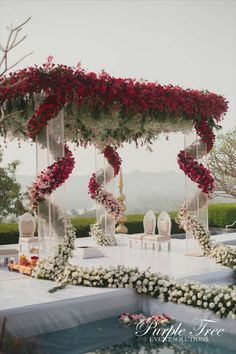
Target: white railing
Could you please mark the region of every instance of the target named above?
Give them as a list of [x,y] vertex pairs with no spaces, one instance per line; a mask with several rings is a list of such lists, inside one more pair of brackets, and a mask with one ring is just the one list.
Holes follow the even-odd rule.
[[236,226],[236,220],[230,225],[226,225],[226,229],[227,229],[234,226],[235,224]]

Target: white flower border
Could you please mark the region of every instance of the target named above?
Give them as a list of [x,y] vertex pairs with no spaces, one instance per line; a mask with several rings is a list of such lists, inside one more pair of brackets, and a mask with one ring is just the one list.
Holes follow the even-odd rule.
[[115,246],[118,244],[114,235],[105,234],[103,229],[100,223],[95,223],[90,225],[90,230],[89,234],[95,241],[97,245],[104,246]]
[[[171,302],[204,309],[214,312],[217,316],[226,317],[232,319],[236,319],[236,286],[223,286],[209,285],[188,281],[177,281],[170,277],[159,273],[152,273],[150,269],[141,272],[138,268],[133,268],[121,266],[105,268],[101,267],[94,267],[90,268],[73,265],[67,263],[63,270],[55,275],[57,281],[66,284],[94,287],[119,288],[126,288],[133,289],[139,294],[149,295],[155,298],[159,298],[162,302]],[[54,275],[55,269],[48,269],[46,275],[48,279],[53,279]],[[45,273],[41,271],[37,276],[45,279]]]
[[196,220],[191,212],[187,210],[185,204],[180,210],[178,214],[177,221],[180,227],[184,229],[184,230],[192,235],[198,241],[200,245],[204,255],[209,257],[215,260],[216,262],[233,269],[236,270],[236,251],[230,247],[225,245],[219,244],[213,244],[210,237],[210,234],[201,223]]

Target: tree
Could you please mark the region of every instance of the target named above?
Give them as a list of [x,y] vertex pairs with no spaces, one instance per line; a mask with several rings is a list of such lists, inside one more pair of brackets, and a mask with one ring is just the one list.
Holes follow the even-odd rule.
[[[16,180],[16,170],[19,164],[19,161],[14,161],[10,163],[5,167],[0,167],[0,221],[10,215],[14,215],[17,216],[23,213],[25,210],[23,203],[25,196],[21,191],[21,186]],[[0,164],[2,161],[2,151],[0,151]]]
[[[9,32],[6,42],[6,44],[0,43],[0,54],[2,51],[2,55],[0,57],[0,78],[3,76],[20,63],[27,57],[33,53],[31,52],[26,54],[12,64],[9,64],[9,53],[26,39],[26,35],[20,37],[22,29],[24,28],[25,24],[26,24],[30,21],[31,17],[29,17],[23,22],[19,25],[15,27],[11,25],[7,28]],[[0,106],[0,124],[4,119],[12,117],[11,116],[11,114],[5,116],[4,111],[4,103],[3,106]]]
[[236,198],[236,127],[234,130],[227,132],[229,133],[219,135],[214,148],[212,150],[209,155],[208,165],[211,171],[215,178],[216,186],[216,190],[215,195],[230,198]]
[[9,64],[9,53],[16,47],[25,40],[27,36],[25,35],[20,38],[19,37],[24,26],[31,18],[32,17],[28,17],[24,22],[19,25],[15,27],[11,25],[7,28],[9,32],[9,34],[5,45],[4,46],[1,42],[0,47],[0,51],[2,52],[2,56],[0,59],[0,66],[1,70],[0,72],[0,76],[6,74],[6,73],[17,65],[28,56],[32,54],[32,52],[28,53],[12,64]]
[[[21,214],[25,211],[23,203],[25,196],[21,191],[21,187],[19,183],[17,183],[15,173],[16,175],[16,170],[19,164],[19,161],[13,161],[4,168],[0,166],[0,220],[10,215],[14,215],[17,216]],[[5,45],[0,42],[0,54],[2,51],[2,56],[0,56],[0,78],[8,72],[17,65],[28,56],[33,53],[28,53],[13,63],[9,65],[9,53],[26,39],[26,35],[21,36],[22,30],[25,25],[30,21],[30,17],[16,27],[12,26],[12,25],[8,27],[9,32],[7,40]],[[3,107],[0,106],[0,123],[5,119],[10,117],[10,115],[5,116]],[[0,164],[2,161],[2,152],[0,149]]]

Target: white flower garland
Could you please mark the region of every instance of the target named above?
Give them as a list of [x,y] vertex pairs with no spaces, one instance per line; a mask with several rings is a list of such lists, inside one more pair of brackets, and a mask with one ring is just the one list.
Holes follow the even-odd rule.
[[97,222],[97,223],[90,225],[90,230],[89,235],[95,240],[97,245],[104,246],[116,246],[117,244],[117,242],[114,235],[105,234],[103,229],[100,223]]
[[193,235],[194,239],[198,240],[204,255],[209,257],[215,260],[216,262],[233,269],[236,270],[236,252],[230,247],[225,245],[219,244],[214,245],[210,238],[210,234],[201,223],[196,220],[191,212],[186,209],[185,204],[180,210],[178,214],[177,221],[181,228],[182,228],[187,232]]
[[57,281],[68,284],[95,287],[120,288],[126,288],[133,289],[139,294],[149,295],[155,298],[159,298],[161,301],[170,302],[206,309],[212,311],[218,316],[236,319],[236,286],[225,286],[207,285],[195,282],[183,281],[184,282],[176,281],[168,276],[157,273],[152,273],[149,268],[145,271],[141,271],[137,268],[133,268],[122,266],[105,268],[101,267],[94,267],[90,268],[67,264],[64,269],[57,277]]
[[210,236],[209,232],[205,229],[203,225],[196,220],[193,216],[192,212],[188,211],[185,205],[184,205],[180,210],[177,216],[177,223],[178,223],[180,227],[184,229],[186,233],[189,233],[194,236],[194,238],[198,240],[199,242],[204,255],[208,256],[211,250],[211,243]]
[[45,259],[39,260],[37,264],[33,269],[32,276],[36,278],[58,281],[63,273],[69,258],[72,256],[72,252],[74,248],[74,244],[76,236],[75,229],[71,222],[69,218],[65,218],[63,213],[58,207],[58,211],[60,214],[60,220],[62,220],[65,226],[65,233],[63,238],[61,242],[58,246],[54,257],[49,257]]
[[236,254],[235,250],[228,246],[226,245],[218,244],[216,245],[212,245],[212,247],[209,257],[215,260],[216,262],[221,264],[234,270],[236,270]]

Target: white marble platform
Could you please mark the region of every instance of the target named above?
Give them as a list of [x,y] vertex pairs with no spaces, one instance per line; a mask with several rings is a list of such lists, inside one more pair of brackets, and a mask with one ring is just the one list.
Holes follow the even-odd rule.
[[[55,282],[34,279],[17,273],[9,272],[1,261],[0,266],[0,321],[7,316],[7,325],[10,332],[15,335],[26,336],[73,327],[79,324],[119,315],[123,312],[141,311],[143,304],[143,296],[138,296],[134,291],[126,289],[89,288],[85,287],[70,286],[51,295],[48,290],[54,286]],[[186,256],[185,240],[172,239],[171,252],[167,252],[167,245],[161,252],[150,250],[142,250],[137,246],[130,249],[128,245],[128,239],[126,235],[118,235],[119,245],[115,247],[100,247],[106,257],[85,259],[81,259],[75,249],[74,256],[71,263],[89,267],[101,265],[105,267],[119,265],[136,266],[143,270],[150,266],[152,271],[170,275],[178,279],[190,279],[207,283],[221,282],[226,283],[232,272],[226,268],[205,257],[196,257]],[[76,246],[87,245],[95,245],[91,238],[76,239]],[[158,306],[159,300],[150,299],[153,307],[153,300]],[[179,308],[181,313],[183,310]]]
[[[186,256],[186,241],[179,239],[171,239],[171,250],[169,253],[167,249],[167,244],[162,245],[162,251],[149,249],[145,250],[136,245],[131,248],[129,248],[127,235],[118,235],[119,246],[107,247],[100,247],[105,256],[104,258],[85,259],[81,259],[80,260],[75,247],[74,256],[70,263],[79,264],[86,267],[93,266],[102,266],[106,267],[111,266],[121,265],[137,267],[142,270],[150,267],[153,272],[159,272],[168,275],[177,279],[184,279],[202,281],[209,283],[222,281],[228,278],[233,274],[232,270],[225,267],[206,257],[200,257]],[[91,238],[82,238],[76,240],[76,246],[94,246],[95,244]]]

